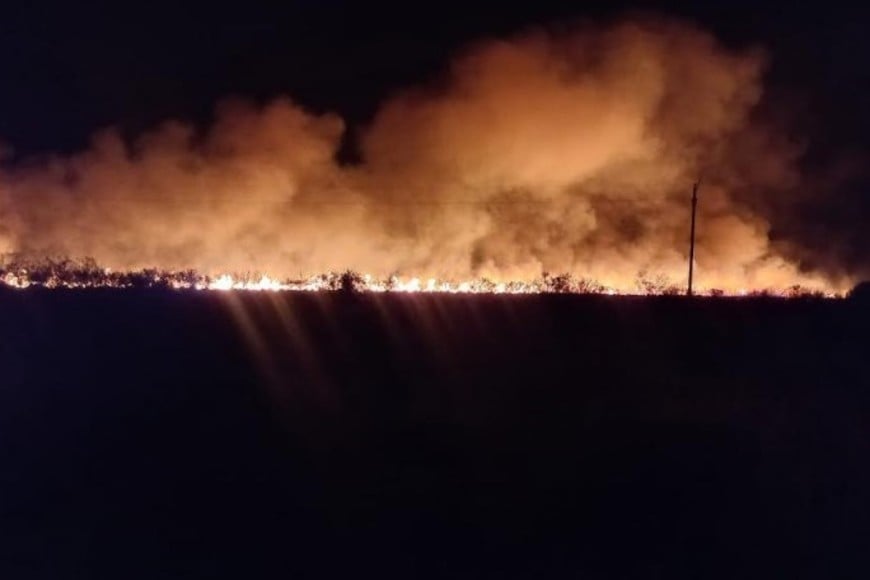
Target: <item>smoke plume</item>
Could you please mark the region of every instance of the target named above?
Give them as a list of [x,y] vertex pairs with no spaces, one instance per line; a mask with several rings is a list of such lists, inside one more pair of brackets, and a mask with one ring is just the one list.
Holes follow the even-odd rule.
[[785,200],[800,187],[800,148],[754,115],[763,95],[764,53],[724,49],[710,34],[684,23],[633,19],[604,27],[578,27],[569,32],[537,30],[509,39],[482,42],[466,50],[430,85],[405,91],[384,102],[358,142],[361,161],[350,165],[335,161],[345,127],[339,115],[313,115],[285,97],[262,106],[233,101],[220,105],[207,131],[173,120],[130,142],[110,128],[95,135],[90,149],[74,155],[6,165],[0,174],[0,251],[35,256],[91,257],[111,269],[195,269],[204,273],[261,272],[289,278],[349,269],[384,277],[392,275],[459,280],[484,277],[498,281],[535,279],[545,272],[565,272],[630,290],[638,278],[653,277],[684,283],[688,250],[689,199],[693,182],[702,179],[698,219],[697,282],[700,287],[730,289],[814,285],[828,288],[847,282],[800,270],[787,247],[770,242],[770,222],[758,209],[764,200]]

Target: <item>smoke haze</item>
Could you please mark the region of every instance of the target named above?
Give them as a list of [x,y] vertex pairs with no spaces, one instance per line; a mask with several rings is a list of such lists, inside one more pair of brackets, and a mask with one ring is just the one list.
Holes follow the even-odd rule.
[[638,18],[602,27],[577,27],[569,31],[536,30],[505,40],[489,40],[465,50],[432,85],[409,89],[385,101],[359,141],[360,163],[337,163],[345,127],[339,115],[313,115],[285,97],[260,106],[233,100],[219,105],[212,126],[203,131],[173,120],[130,142],[110,128],[94,136],[91,148],[76,155],[8,164],[0,172],[0,251],[35,256],[91,257],[111,269],[195,269],[204,273],[262,272],[291,278],[349,269],[382,277],[393,275],[460,280],[484,277],[499,281],[536,279],[544,272],[567,272],[621,289],[632,289],[639,278],[659,278],[684,283],[688,250],[689,199],[693,182],[702,177],[695,284],[702,288],[741,289],[801,285],[841,289],[851,280],[800,269],[796,243],[770,241],[772,218],[762,208],[780,207],[801,188],[801,147],[754,114],[763,96],[764,53],[756,49],[730,51],[701,29],[684,23]]

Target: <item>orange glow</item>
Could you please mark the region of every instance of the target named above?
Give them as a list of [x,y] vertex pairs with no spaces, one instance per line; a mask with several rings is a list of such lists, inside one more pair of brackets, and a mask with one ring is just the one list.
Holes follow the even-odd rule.
[[[857,282],[846,269],[813,261],[813,240],[777,238],[771,232],[802,229],[783,227],[789,209],[810,185],[802,172],[802,148],[787,129],[763,119],[765,57],[760,50],[723,46],[709,33],[687,23],[637,18],[598,27],[589,25],[558,32],[541,30],[476,44],[452,60],[437,84],[398,91],[378,106],[369,124],[353,133],[360,160],[351,164],[337,161],[348,129],[337,113],[313,114],[285,96],[260,105],[234,101],[221,104],[207,127],[171,120],[130,139],[112,127],[95,135],[86,151],[0,166],[0,275],[5,286],[85,287],[153,285],[202,290],[311,291],[340,287],[338,272],[348,269],[365,274],[354,285],[369,292],[681,294],[686,280],[692,183],[704,176],[698,204],[694,286],[701,292],[740,296],[771,288],[775,294],[842,293]],[[90,257],[105,270],[55,277],[4,262],[4,254],[42,261],[51,256]],[[576,277],[544,277],[544,272],[570,272]]]
[[[23,269],[14,271],[0,271],[0,285],[16,289],[39,288],[57,289],[126,288],[142,287],[167,288],[180,291],[245,292],[318,292],[347,290],[372,293],[477,294],[577,294],[639,296],[679,295],[685,292],[683,288],[661,281],[637,280],[633,286],[614,287],[566,276],[542,278],[530,281],[495,282],[488,280],[447,281],[447,280],[393,277],[385,279],[351,273],[322,275],[299,280],[281,280],[264,275],[252,276],[224,274],[212,277],[189,272],[158,272],[148,271],[117,273],[105,270],[101,274],[67,271],[51,273],[39,272],[33,273]],[[702,296],[729,296],[733,297],[766,296],[789,298],[808,296],[831,298],[843,297],[847,293],[824,288],[796,285],[786,288],[770,288],[751,290],[740,288],[731,290],[700,287],[695,294]]]

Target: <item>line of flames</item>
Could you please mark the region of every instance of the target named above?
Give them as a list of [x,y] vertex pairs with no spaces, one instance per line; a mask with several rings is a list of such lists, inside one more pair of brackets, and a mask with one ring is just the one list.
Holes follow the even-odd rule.
[[[177,290],[217,291],[290,292],[312,292],[346,290],[380,293],[509,294],[536,294],[553,293],[619,295],[674,295],[683,293],[676,286],[661,282],[639,280],[634,290],[619,289],[565,275],[553,277],[546,276],[534,281],[493,282],[485,279],[459,282],[413,277],[403,278],[396,276],[384,279],[347,272],[342,274],[331,273],[299,280],[282,280],[263,275],[240,275],[224,274],[216,276],[201,275],[194,272],[164,272],[153,270],[119,273],[109,270],[54,273],[20,269],[0,271],[0,286],[19,289],[36,288],[59,289],[118,288],[167,288]],[[787,298],[805,297],[842,298],[843,293],[819,291],[798,286],[785,289],[776,289],[723,291],[714,289],[701,289],[695,293],[701,296],[769,296]]]

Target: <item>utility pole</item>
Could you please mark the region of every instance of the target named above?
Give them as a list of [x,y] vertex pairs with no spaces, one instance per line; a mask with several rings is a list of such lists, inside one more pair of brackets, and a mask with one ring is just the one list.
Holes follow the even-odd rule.
[[694,265],[695,243],[696,215],[698,188],[699,190],[700,180],[694,184],[691,203],[691,226],[690,243],[689,266],[688,283],[687,296],[693,296],[693,275]]

